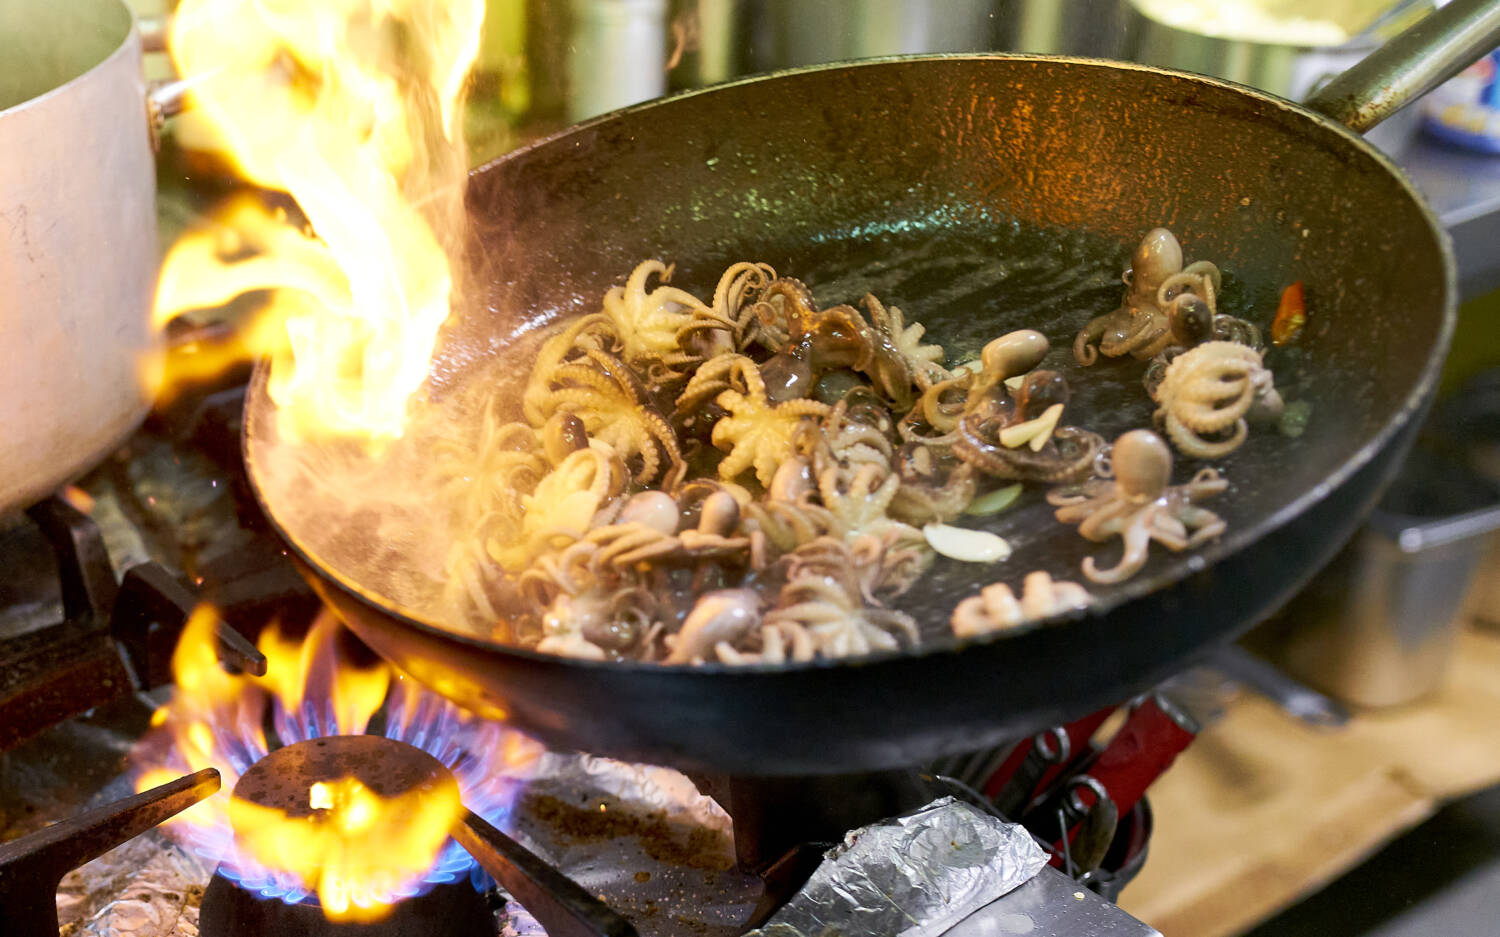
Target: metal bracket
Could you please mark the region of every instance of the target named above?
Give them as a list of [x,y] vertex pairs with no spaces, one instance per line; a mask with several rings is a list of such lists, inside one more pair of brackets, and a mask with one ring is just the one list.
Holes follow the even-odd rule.
[[[155,563],[141,563],[127,571],[121,584],[111,619],[111,628],[124,653],[138,688],[149,689],[170,682],[171,677],[165,655],[153,654],[153,647],[165,639],[159,635],[165,628],[178,635],[198,603],[196,597],[164,568]],[[247,639],[225,621],[218,619],[216,625],[220,659],[231,669],[264,675],[267,661]]]
[[221,778],[216,770],[209,768],[137,795],[86,812],[0,846],[0,904],[6,937],[56,937],[59,928],[56,906],[56,890],[64,874],[139,835],[219,790]]
[[108,552],[97,524],[90,517],[54,495],[27,509],[26,513],[52,546],[56,556],[65,620],[75,623],[103,624],[114,606],[118,590]]
[[530,913],[551,937],[636,937],[637,932],[630,922],[514,840],[471,811],[467,812],[452,831],[453,838]]

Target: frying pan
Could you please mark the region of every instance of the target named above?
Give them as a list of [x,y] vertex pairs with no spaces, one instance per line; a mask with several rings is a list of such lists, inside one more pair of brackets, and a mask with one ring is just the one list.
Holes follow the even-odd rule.
[[[1132,695],[1271,612],[1333,555],[1402,459],[1425,409],[1454,324],[1454,264],[1444,232],[1402,173],[1341,122],[1362,129],[1496,40],[1500,3],[1454,2],[1304,107],[1222,81],[1116,62],[1000,55],[901,58],[785,72],[630,108],[564,131],[474,171],[468,186],[477,286],[449,327],[433,369],[435,392],[547,321],[596,309],[603,292],[648,256],[678,262],[677,284],[707,290],[728,262],[756,258],[807,281],[823,303],[877,292],[959,352],[1016,327],[1040,328],[1064,369],[1075,330],[1119,301],[1119,273],[1145,229],[1164,224],[1182,237],[1188,259],[1210,258],[1226,271],[1225,305],[1266,325],[1285,284],[1305,280],[1311,312],[1301,343],[1269,358],[1284,397],[1312,405],[1310,424],[1300,440],[1262,431],[1220,464],[1233,488],[1212,505],[1230,522],[1222,540],[1189,554],[1155,549],[1149,566],[1123,586],[1094,588],[1099,604],[1086,614],[964,642],[945,634],[952,604],[998,578],[1014,584],[1032,567],[1067,574],[1091,551],[1112,564],[1119,546],[1093,546],[1051,519],[1039,493],[989,523],[1016,546],[1003,566],[942,563],[902,603],[920,619],[928,640],[915,649],[854,659],[744,668],[593,662],[549,656],[450,631],[387,597],[405,562],[399,544],[385,543],[378,506],[340,513],[305,494],[328,484],[319,448],[279,440],[262,367],[246,396],[246,464],[263,506],[313,585],[364,641],[417,679],[482,714],[504,718],[553,745],[706,772],[789,776],[901,766],[1018,737]],[[1076,393],[1068,418],[1109,436],[1150,420],[1137,361],[1070,371]],[[1179,459],[1178,482],[1199,466]]]

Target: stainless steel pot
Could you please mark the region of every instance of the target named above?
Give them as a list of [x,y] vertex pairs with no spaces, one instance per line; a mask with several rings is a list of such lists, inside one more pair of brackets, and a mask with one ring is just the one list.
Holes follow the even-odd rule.
[[40,497],[102,457],[133,429],[149,408],[151,381],[142,377],[142,364],[153,345],[149,316],[158,256],[152,138],[140,38],[129,10],[118,0],[4,0],[0,9],[0,309],[0,513]]
[[[1405,27],[1434,8],[1430,0],[1350,0],[1305,12],[1346,28],[1350,38],[1316,45],[1310,36],[1297,42],[1288,35],[1279,39],[1236,31],[1215,35],[1204,25],[1200,31],[1180,22],[1173,25],[1152,17],[1159,5],[1142,0],[1124,0],[1120,1],[1121,57],[1133,61],[1233,80],[1296,101],[1304,101],[1330,79],[1352,67]],[[1417,130],[1421,110],[1413,106],[1393,116],[1368,133],[1371,142],[1398,159]],[[1239,30],[1253,29],[1248,24],[1239,24]],[[1303,12],[1282,8],[1282,14]],[[1204,10],[1216,5],[1204,3]]]
[[1481,563],[1500,526],[1500,497],[1493,488],[1460,467],[1419,448],[1359,533],[1333,562],[1257,636],[1265,652],[1296,677],[1344,702],[1366,707],[1386,707],[1410,702],[1437,689],[1451,659],[1456,639],[1472,608]]

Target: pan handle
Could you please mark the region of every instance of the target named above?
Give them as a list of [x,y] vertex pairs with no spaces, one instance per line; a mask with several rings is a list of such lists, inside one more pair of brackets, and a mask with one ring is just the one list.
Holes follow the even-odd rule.
[[1437,86],[1500,44],[1500,0],[1450,0],[1326,85],[1304,103],[1307,107],[1333,118],[1356,132],[1367,131],[1425,92]]

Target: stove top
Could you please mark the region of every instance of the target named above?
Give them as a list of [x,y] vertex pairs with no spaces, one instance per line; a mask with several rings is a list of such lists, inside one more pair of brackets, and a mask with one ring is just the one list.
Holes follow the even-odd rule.
[[[308,932],[308,920],[325,920],[316,898],[248,879],[241,868],[188,835],[168,836],[155,825],[198,801],[228,798],[218,787],[276,776],[330,728],[299,710],[265,715],[275,752],[236,748],[255,757],[161,760],[156,792],[136,795],[143,740],[159,734],[174,690],[172,657],[185,628],[208,628],[213,653],[228,677],[253,682],[275,666],[253,643],[270,621],[289,631],[318,627],[320,607],[259,515],[237,456],[242,389],[231,384],[180,397],[77,486],[0,525],[0,764],[0,895],[9,934],[49,933],[54,906],[61,934],[148,937]],[[458,873],[424,884],[383,924],[344,924],[349,934],[434,933],[434,920],[455,933],[544,934],[527,905],[561,934],[734,935],[766,917],[800,887],[828,847],[853,826],[906,811],[952,789],[912,771],[887,776],[770,783],[741,779],[690,779],[674,771],[570,753],[542,752],[526,765],[524,784],[502,810],[463,793],[469,820],[453,828],[465,851]],[[1069,877],[1051,868],[949,931],[954,934],[1145,934],[1154,933]],[[389,701],[358,745],[393,746],[429,768],[453,751],[395,731]],[[465,762],[448,759],[446,769],[462,776]],[[302,771],[317,760],[304,758],[289,770]]]

